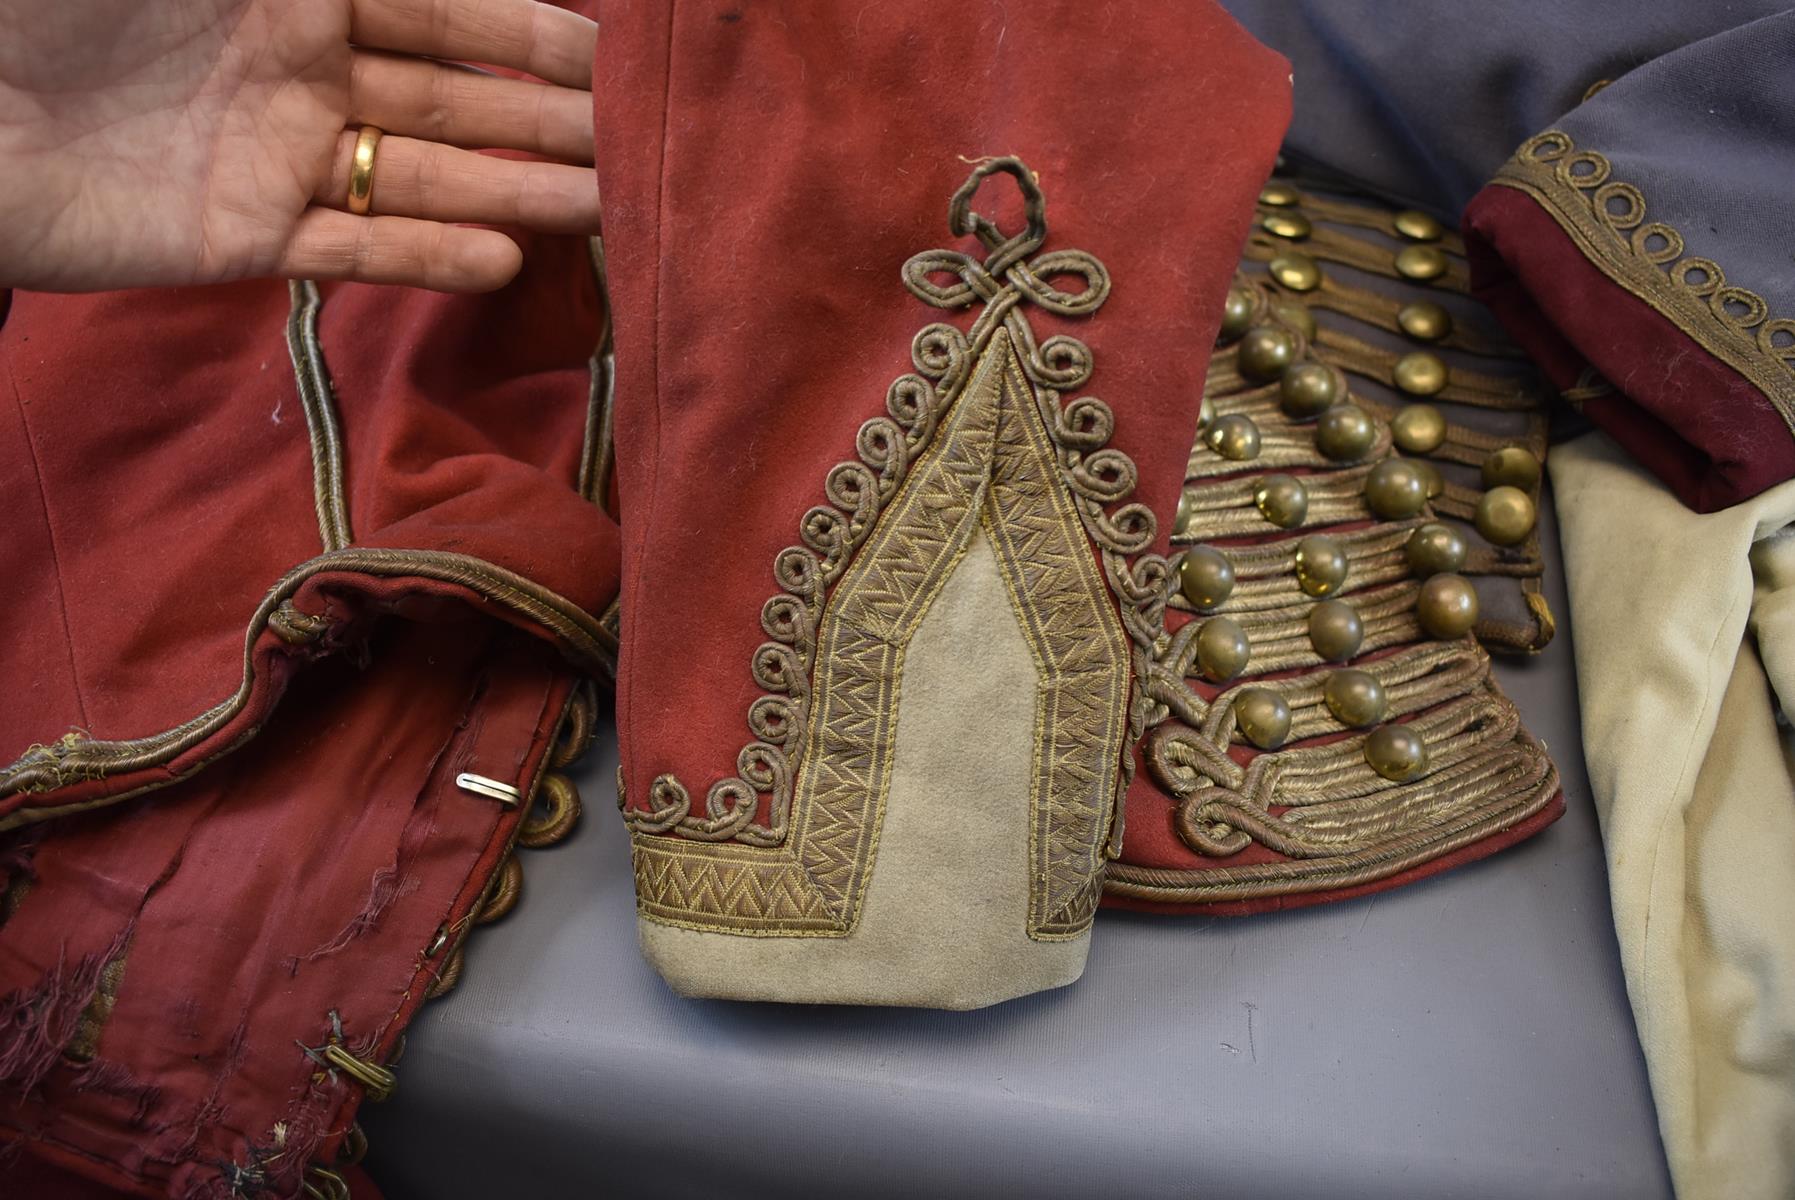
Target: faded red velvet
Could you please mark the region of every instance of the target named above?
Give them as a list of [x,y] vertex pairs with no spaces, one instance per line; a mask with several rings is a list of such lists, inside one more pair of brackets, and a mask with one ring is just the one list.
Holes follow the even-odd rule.
[[1795,438],[1771,401],[1733,368],[1711,354],[1670,319],[1612,279],[1586,257],[1558,223],[1532,196],[1494,183],[1471,200],[1463,221],[1475,295],[1487,304],[1558,389],[1577,386],[1584,371],[1592,367],[1616,390],[1583,401],[1581,410],[1697,511],[1706,512],[1732,505],[1795,476]]
[[[1118,7],[1075,0],[936,0],[851,6],[767,6],[720,0],[603,3],[596,98],[611,294],[617,313],[619,488],[625,533],[622,653],[617,703],[624,779],[635,804],[658,774],[673,771],[697,794],[733,771],[757,687],[749,671],[764,601],[777,591],[772,566],[837,462],[854,457],[855,430],[884,409],[888,384],[909,369],[913,335],[946,315],[907,293],[898,274],[911,254],[939,247],[977,248],[947,231],[947,202],[977,157],[1015,154],[1037,173],[1047,201],[1048,249],[1079,248],[1103,260],[1115,281],[1112,297],[1091,319],[1067,321],[1030,311],[1039,337],[1068,331],[1090,345],[1096,366],[1088,388],[1116,411],[1115,445],[1140,466],[1139,498],[1168,518],[1176,503],[1224,294],[1289,113],[1288,67],[1210,2]],[[993,185],[978,198],[987,207],[1003,192]]]
[[[336,570],[314,576],[294,597],[294,608],[332,621],[321,640],[296,649],[268,631],[255,640],[256,690],[232,725],[170,764],[4,799],[0,812],[27,804],[56,818],[0,836],[0,886],[30,880],[17,911],[0,926],[0,1134],[108,1184],[155,1196],[290,1195],[308,1160],[328,1161],[362,1097],[359,1085],[320,1072],[295,1044],[322,1045],[334,1010],[354,1051],[382,1062],[446,959],[424,953],[444,926],[460,929],[510,843],[521,814],[453,786],[464,769],[510,782],[533,779],[572,685],[573,668],[546,630],[455,583]],[[0,644],[0,759],[77,730],[99,739],[149,735],[187,721],[238,689],[250,616],[280,575],[321,551],[309,441],[285,341],[288,288],[277,282],[172,292],[70,297],[15,294],[0,334],[0,484],[15,524],[0,544],[0,594],[10,625]],[[599,307],[584,244],[574,238],[530,241],[523,276],[491,297],[454,297],[358,285],[327,288],[319,328],[341,415],[354,546],[450,552],[489,560],[597,615],[614,596],[619,541],[613,519],[575,493]],[[124,952],[124,974],[91,1063],[62,1055],[103,963]],[[189,775],[188,779],[89,813],[72,807]]]

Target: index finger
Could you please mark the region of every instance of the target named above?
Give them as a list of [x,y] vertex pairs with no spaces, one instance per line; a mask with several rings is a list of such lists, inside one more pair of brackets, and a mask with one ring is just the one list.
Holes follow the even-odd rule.
[[350,41],[362,46],[437,58],[465,61],[518,70],[560,85],[589,90],[596,47],[597,24],[582,15],[534,0],[352,0]]

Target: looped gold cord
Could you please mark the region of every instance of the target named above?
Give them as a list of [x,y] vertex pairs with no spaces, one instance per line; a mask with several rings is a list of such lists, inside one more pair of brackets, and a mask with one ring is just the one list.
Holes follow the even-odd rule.
[[1657,266],[1676,261],[1684,252],[1685,244],[1680,233],[1672,227],[1661,222],[1639,224],[1630,238],[1630,244],[1635,254]]
[[1515,157],[1529,159],[1543,163],[1553,162],[1569,154],[1575,145],[1565,133],[1554,130],[1549,130],[1530,138],[1519,147]]
[[[1594,191],[1593,201],[1596,211],[1608,225],[1618,231],[1633,229],[1644,220],[1645,204],[1642,193],[1632,184],[1621,182],[1607,182]],[[1623,204],[1623,208],[1616,210],[1613,203],[1618,200]]]
[[597,726],[597,704],[590,683],[582,682],[576,689],[567,707],[566,714],[550,750],[548,765],[555,770],[562,770],[576,762],[586,753],[595,738]]
[[[991,157],[979,163],[952,196],[949,207],[949,229],[955,236],[975,234],[990,252],[984,267],[993,275],[1001,275],[1039,248],[1046,236],[1045,203],[1043,194],[1032,172],[1013,156]],[[1006,238],[994,223],[971,209],[971,200],[985,179],[998,172],[1007,174],[1014,179],[1024,198],[1025,228],[1020,233]]]
[[308,1166],[302,1186],[303,1194],[310,1200],[352,1200],[349,1184],[336,1170],[316,1164]]
[[1756,327],[1768,317],[1768,304],[1760,295],[1746,289],[1731,285],[1718,288],[1710,295],[1710,307],[1720,319],[1742,329]]
[[[1448,478],[1427,509],[1409,520],[1384,520],[1368,510],[1364,493],[1369,472],[1395,452],[1388,424],[1411,398],[1390,402],[1362,393],[1361,379],[1391,388],[1398,354],[1305,316],[1298,307],[1319,306],[1421,342],[1396,319],[1404,304],[1364,288],[1334,285],[1325,274],[1305,291],[1284,288],[1273,278],[1239,277],[1257,324],[1287,333],[1297,361],[1319,363],[1336,372],[1338,390],[1372,417],[1374,443],[1358,462],[1342,464],[1319,453],[1313,421],[1284,413],[1278,384],[1249,381],[1238,368],[1239,343],[1218,349],[1204,392],[1212,419],[1237,413],[1254,421],[1259,453],[1247,463],[1225,459],[1201,439],[1191,452],[1177,542],[1222,542],[1235,570],[1234,590],[1213,612],[1237,620],[1251,645],[1250,677],[1212,692],[1195,685],[1197,639],[1208,614],[1192,618],[1162,639],[1143,675],[1154,715],[1141,754],[1155,782],[1176,799],[1169,814],[1182,843],[1217,864],[1194,870],[1111,865],[1107,891],[1136,898],[1177,902],[1217,902],[1340,888],[1401,872],[1522,821],[1551,800],[1557,781],[1549,761],[1490,677],[1487,654],[1471,639],[1431,640],[1414,612],[1419,590],[1404,549],[1416,526],[1448,514],[1469,519],[1481,494]],[[1316,602],[1299,588],[1294,572],[1295,540],[1314,529],[1327,529],[1346,550],[1349,565],[1344,597],[1358,613],[1364,632],[1352,665],[1382,682],[1391,716],[1421,730],[1431,755],[1427,775],[1408,784],[1395,784],[1374,772],[1364,755],[1365,733],[1344,728],[1325,703],[1326,665],[1311,643],[1307,622]],[[1496,449],[1519,445],[1544,458],[1543,389],[1531,376],[1485,374],[1451,362],[1449,381],[1426,402],[1486,410],[1474,427],[1448,416],[1443,437],[1418,457],[1475,469]],[[1274,202],[1294,238],[1255,237],[1248,259],[1294,250],[1388,275],[1386,248],[1314,222],[1363,227],[1392,237],[1393,215],[1317,198],[1283,184],[1295,197]],[[1531,622],[1480,621],[1476,634],[1518,651],[1537,649],[1555,628],[1536,584],[1542,566],[1536,532],[1517,548],[1475,545],[1462,571],[1517,576]],[[1247,687],[1280,693],[1291,714],[1286,747],[1252,753],[1243,765],[1235,701]],[[1293,470],[1305,488],[1304,514],[1295,526],[1270,532],[1255,495],[1266,472]],[[1622,227],[1633,222],[1624,187],[1606,184],[1600,165],[1581,159],[1559,167],[1589,189],[1609,188],[1610,216]],[[1513,359],[1512,347],[1458,337],[1457,321],[1435,321],[1444,332],[1424,344]],[[1564,159],[1573,148],[1546,138],[1532,147],[1546,162]],[[1225,862],[1256,845],[1275,852],[1277,859],[1245,865]],[[1525,415],[1506,437],[1492,419],[1505,411]],[[1169,604],[1189,612],[1189,604],[1174,591]]]
[[[1081,386],[1092,373],[1092,352],[1078,339],[1060,333],[1039,344],[1017,308],[1028,303],[1063,316],[1085,316],[1103,305],[1112,287],[1108,271],[1097,258],[1079,249],[1037,253],[1046,240],[1045,202],[1038,181],[1017,158],[980,160],[949,202],[950,229],[977,238],[987,253],[982,260],[955,249],[918,252],[903,265],[902,280],[913,295],[940,309],[985,306],[968,332],[942,322],[925,326],[912,341],[914,373],[898,377],[887,390],[887,414],[864,423],[856,440],[858,459],[837,464],[827,475],[824,504],[813,506],[799,521],[800,543],[776,556],[774,575],[783,590],[763,605],[762,624],[770,640],[758,646],[749,667],[763,694],[748,704],[748,725],[756,739],[740,749],[736,775],[715,782],[706,794],[702,816],[695,813],[692,793],[671,773],[655,777],[644,806],[623,805],[624,820],[636,835],[672,834],[698,841],[780,846],[788,835],[792,784],[811,712],[808,691],[815,666],[815,635],[828,591],[862,545],[964,381],[977,353],[1000,328],[1007,329],[1030,381],[1039,388],[1043,416],[1065,452],[1064,477],[1088,533],[1103,551],[1110,584],[1122,595],[1135,574],[1125,559],[1150,547],[1158,530],[1153,514],[1143,505],[1124,503],[1137,482],[1129,456],[1105,447],[1115,419],[1102,400],[1084,395],[1061,406],[1060,393]],[[980,185],[995,175],[1009,176],[1023,194],[1025,228],[1010,236],[971,206]],[[1164,587],[1136,603],[1132,621],[1144,631],[1164,605]],[[1058,286],[1066,278],[1079,282],[1078,291]]]
[[1758,331],[1757,340],[1762,352],[1795,368],[1795,319],[1780,318],[1765,323]]
[[[1610,182],[1611,161],[1598,150],[1577,150],[1568,134],[1552,129],[1525,142],[1492,182],[1530,195],[1560,226],[1582,254],[1613,281],[1658,311],[1708,352],[1740,373],[1775,407],[1795,436],[1795,355],[1784,352],[1775,339],[1789,318],[1771,318],[1769,304],[1756,292],[1727,283],[1720,265],[1699,255],[1684,257],[1685,239],[1676,229],[1660,221],[1646,222],[1646,201],[1640,189],[1630,183]],[[1626,206],[1618,215],[1610,205],[1618,197]],[[1571,169],[1575,163],[1588,166],[1581,174]]]
[[485,898],[474,919],[476,925],[485,925],[498,921],[509,914],[520,900],[523,881],[522,863],[514,852],[506,856],[499,870],[495,875]]
[[534,849],[554,845],[565,839],[578,821],[582,807],[579,792],[571,780],[564,774],[549,772],[542,775],[537,797],[537,805],[545,810],[539,814],[534,810],[526,817],[517,839],[520,845]]
[[1596,189],[1608,179],[1611,168],[1605,156],[1586,151],[1568,154],[1559,161],[1556,168],[1557,175],[1563,182],[1584,190]]
[[465,946],[458,946],[445,962],[437,975],[426,988],[425,997],[428,1001],[438,999],[455,988],[458,984],[464,968]]

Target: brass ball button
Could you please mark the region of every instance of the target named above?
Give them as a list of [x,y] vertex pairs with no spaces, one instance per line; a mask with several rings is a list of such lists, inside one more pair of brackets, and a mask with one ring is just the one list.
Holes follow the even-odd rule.
[[1293,292],[1304,293],[1317,289],[1321,282],[1321,271],[1316,261],[1307,254],[1291,249],[1272,258],[1268,265],[1268,270],[1273,279],[1281,286]]
[[1443,444],[1447,435],[1447,423],[1442,411],[1433,405],[1419,403],[1408,405],[1401,409],[1391,421],[1392,436],[1397,448],[1408,454],[1429,454]]
[[1255,310],[1254,297],[1244,288],[1231,288],[1226,295],[1219,334],[1221,341],[1230,342],[1242,336],[1250,327]]
[[1175,514],[1173,525],[1173,537],[1182,537],[1188,534],[1191,521],[1194,515],[1192,498],[1189,493],[1181,491]]
[[1436,395],[1444,389],[1449,381],[1449,373],[1446,363],[1437,355],[1429,351],[1415,351],[1401,357],[1392,368],[1392,381],[1395,387],[1406,394],[1423,397]]
[[1407,725],[1394,724],[1380,727],[1366,737],[1363,750],[1366,761],[1379,775],[1394,782],[1408,782],[1424,774],[1428,766],[1428,755],[1425,742],[1419,732]]
[[1254,493],[1255,505],[1268,522],[1280,528],[1288,529],[1300,526],[1306,517],[1308,506],[1308,493],[1302,481],[1288,474],[1275,474],[1262,477]]
[[1312,535],[1299,540],[1295,554],[1295,570],[1299,585],[1305,593],[1317,597],[1324,597],[1339,591],[1347,577],[1349,565],[1345,551],[1336,539],[1327,535]]
[[1250,659],[1250,648],[1245,632],[1237,622],[1227,617],[1216,616],[1206,619],[1196,638],[1197,662],[1204,677],[1215,683],[1226,683],[1241,674]]
[[1415,516],[1423,510],[1427,502],[1426,479],[1413,462],[1399,458],[1388,458],[1375,465],[1365,478],[1364,493],[1368,507],[1377,515],[1389,520],[1400,520]]
[[1345,395],[1346,387],[1343,375],[1335,368],[1317,362],[1303,362],[1295,365],[1286,370],[1279,382],[1281,407],[1285,414],[1298,420],[1317,416],[1332,406]]
[[1477,590],[1462,576],[1450,573],[1433,574],[1422,584],[1417,602],[1417,617],[1423,629],[1433,638],[1451,640],[1465,636],[1475,625],[1480,610]]
[[1218,607],[1228,599],[1235,585],[1235,573],[1231,561],[1220,551],[1208,546],[1195,546],[1186,551],[1179,565],[1179,578],[1180,588],[1187,602],[1199,610],[1210,610]]
[[1402,237],[1412,241],[1421,242],[1437,241],[1443,236],[1445,229],[1442,223],[1430,214],[1417,210],[1410,209],[1400,211],[1394,214],[1392,221],[1395,231]]
[[1269,213],[1261,219],[1261,226],[1268,234],[1285,239],[1298,240],[1306,238],[1311,234],[1313,228],[1309,219],[1300,212],[1290,211]]
[[1439,469],[1431,462],[1424,460],[1411,460],[1424,479],[1427,497],[1431,500],[1441,495],[1445,489],[1445,480]]
[[1492,451],[1481,464],[1481,474],[1484,487],[1511,486],[1530,493],[1538,484],[1541,476],[1540,462],[1533,453],[1521,446],[1508,446]]
[[1217,417],[1204,433],[1205,440],[1215,452],[1232,461],[1248,461],[1259,456],[1261,449],[1261,438],[1257,425],[1247,415],[1235,413]]
[[1411,571],[1418,578],[1425,579],[1436,574],[1459,571],[1463,566],[1467,555],[1467,544],[1464,537],[1454,528],[1442,523],[1430,522],[1417,527],[1410,535],[1405,546],[1405,556]]
[[1233,703],[1237,725],[1242,734],[1252,745],[1265,750],[1275,750],[1284,744],[1290,733],[1292,715],[1288,703],[1280,693],[1268,688],[1250,687],[1242,690]]
[[1482,496],[1475,511],[1474,522],[1479,533],[1491,543],[1502,546],[1512,546],[1524,541],[1536,526],[1537,514],[1533,502],[1527,493],[1515,487],[1506,485],[1493,488]]
[[1451,334],[1453,327],[1452,319],[1448,311],[1435,302],[1422,300],[1401,306],[1397,314],[1398,327],[1408,336],[1416,340],[1430,342],[1440,341]]
[[1438,278],[1446,273],[1450,262],[1443,251],[1433,245],[1412,245],[1403,249],[1395,256],[1393,265],[1398,274],[1404,278],[1419,282],[1427,282]]
[[1259,325],[1249,330],[1242,338],[1238,352],[1239,367],[1243,375],[1258,382],[1268,382],[1281,376],[1295,360],[1298,350],[1296,338],[1288,331],[1268,325]]
[[1387,708],[1386,693],[1380,681],[1368,672],[1356,669],[1340,669],[1330,673],[1323,686],[1323,699],[1335,719],[1351,728],[1364,728],[1374,725],[1384,718]]
[[1351,403],[1339,403],[1325,410],[1318,419],[1315,431],[1316,446],[1324,456],[1336,461],[1345,462],[1355,461],[1364,457],[1375,443],[1377,430],[1372,420],[1364,410]]
[[1276,207],[1288,207],[1297,204],[1301,198],[1300,192],[1294,185],[1281,181],[1273,181],[1266,184],[1259,196],[1260,203]]
[[1352,658],[1362,646],[1364,634],[1363,622],[1357,610],[1349,603],[1336,599],[1328,599],[1316,604],[1310,613],[1307,624],[1311,644],[1317,655],[1326,661],[1341,662]]

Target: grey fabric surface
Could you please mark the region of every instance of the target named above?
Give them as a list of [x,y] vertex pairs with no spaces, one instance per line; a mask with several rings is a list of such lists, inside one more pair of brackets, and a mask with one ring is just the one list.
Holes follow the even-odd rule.
[[1618,968],[1598,835],[1581,761],[1567,603],[1555,568],[1548,581],[1560,636],[1538,660],[1498,666],[1498,675],[1564,772],[1569,813],[1540,837],[1486,861],[1394,893],[1311,910],[1246,918],[1172,918],[1105,912],[1098,920],[1086,978],[1068,988],[968,1013],[684,1001],[671,993],[637,954],[626,836],[614,812],[615,743],[607,736],[579,773],[587,816],[567,845],[526,855],[523,902],[505,921],[474,933],[460,988],[426,1008],[411,1032],[393,1101],[363,1107],[372,1170],[391,1200],[572,1196],[685,1197],[1222,1197],[1231,1200],[1579,1197],[1649,1200],[1670,1195],[1646,1081]]
[[[1292,62],[1295,107],[1285,151],[1301,162],[1330,167],[1374,191],[1455,216],[1523,140],[1556,124],[1597,80],[1616,80],[1666,54],[1791,7],[1790,0],[1484,0],[1405,0],[1222,0],[1224,7],[1256,37]],[[1770,138],[1775,132],[1753,127],[1753,137]]]
[[1788,196],[1795,173],[1795,8],[1696,43],[1632,70],[1558,123],[1580,148],[1599,151],[1613,163],[1612,179],[1638,186],[1646,201],[1645,221],[1669,223],[1685,238],[1681,253],[1717,261],[1729,284],[1756,290],[1769,304],[1770,318],[1795,316],[1795,255],[1788,252],[1792,212]]

